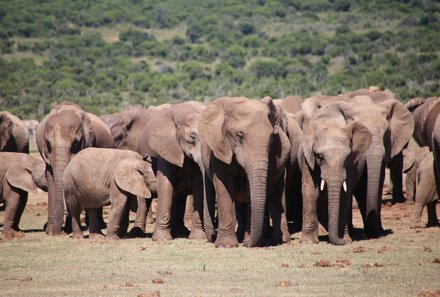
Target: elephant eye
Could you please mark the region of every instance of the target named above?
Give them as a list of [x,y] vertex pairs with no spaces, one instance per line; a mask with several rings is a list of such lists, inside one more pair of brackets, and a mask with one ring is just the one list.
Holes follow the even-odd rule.
[[237,133],[237,138],[240,144],[242,144],[244,141],[244,134],[242,132],[238,132],[240,133]]
[[197,136],[195,132],[192,132],[189,136],[189,143],[195,144],[195,143],[197,140]]
[[320,164],[323,164],[325,160],[324,156],[323,155],[318,153],[317,155],[316,153],[316,158]]

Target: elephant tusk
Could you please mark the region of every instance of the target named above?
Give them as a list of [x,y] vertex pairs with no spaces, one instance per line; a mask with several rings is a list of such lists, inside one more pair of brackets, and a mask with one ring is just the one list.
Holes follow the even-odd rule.
[[320,190],[323,191],[325,186],[325,180],[323,179],[322,178],[320,186]]
[[347,185],[345,180],[342,185],[343,187],[344,192],[347,192]]

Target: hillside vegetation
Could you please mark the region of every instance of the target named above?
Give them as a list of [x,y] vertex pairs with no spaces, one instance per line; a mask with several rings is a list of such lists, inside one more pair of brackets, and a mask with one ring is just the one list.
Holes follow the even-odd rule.
[[246,0],[184,0],[130,0],[89,1],[85,0],[9,0],[0,4],[0,106],[24,118],[40,118],[49,111],[53,102],[68,100],[78,103],[87,110],[98,114],[111,113],[133,103],[144,106],[187,100],[208,101],[223,95],[239,95],[255,98],[266,96],[277,98],[295,94],[306,97],[319,93],[334,94],[372,85],[392,89],[403,102],[413,97],[439,95],[440,83],[440,2],[433,0],[370,1],[326,0]]

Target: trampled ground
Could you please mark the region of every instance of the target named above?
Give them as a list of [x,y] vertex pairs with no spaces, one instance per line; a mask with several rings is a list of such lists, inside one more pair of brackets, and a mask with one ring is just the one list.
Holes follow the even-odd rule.
[[[307,296],[440,296],[440,228],[409,229],[409,221],[413,205],[383,206],[383,226],[391,230],[391,234],[375,240],[364,240],[340,247],[327,244],[323,235],[319,244],[309,245],[300,244],[298,238],[300,234],[294,234],[292,242],[281,246],[264,248],[254,248],[216,249],[211,243],[179,239],[168,242],[152,242],[151,237],[152,225],[148,225],[149,237],[141,239],[130,239],[114,241],[82,239],[75,240],[66,236],[54,238],[46,236],[41,230],[46,218],[46,195],[42,193],[30,197],[20,226],[25,233],[25,237],[7,241],[0,236],[0,296]],[[355,210],[355,226],[361,227],[358,211]],[[0,211],[0,220],[2,223],[4,213]]]

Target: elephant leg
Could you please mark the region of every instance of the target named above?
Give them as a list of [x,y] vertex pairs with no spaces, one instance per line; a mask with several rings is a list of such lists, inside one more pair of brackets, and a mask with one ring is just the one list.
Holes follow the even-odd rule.
[[436,211],[436,207],[437,201],[435,200],[433,201],[432,201],[427,204],[428,216],[428,220],[427,227],[430,227],[439,226],[439,223]]
[[16,231],[20,231],[19,224],[20,221],[26,205],[27,203],[28,197],[28,193],[26,192],[21,192],[19,196],[19,201],[16,213],[15,213],[13,221],[13,229]]
[[425,204],[424,202],[418,201],[417,192],[416,194],[416,198],[413,210],[411,222],[411,228],[420,228],[424,227],[424,226],[421,221],[421,218]]
[[291,241],[290,233],[289,233],[287,225],[286,213],[285,196],[283,195],[284,191],[284,177],[282,176],[277,182],[270,194],[268,199],[269,205],[269,213],[272,220],[272,226],[273,224],[272,233],[272,244],[287,243]]
[[192,216],[192,220],[191,231],[188,239],[206,240],[206,235],[203,229],[202,219],[203,217],[203,201],[204,197],[203,186],[203,181],[201,173],[197,172],[194,176],[193,181],[193,210],[191,214]]
[[172,201],[171,218],[169,223],[171,234],[173,238],[185,238],[189,236],[190,232],[185,225],[185,221],[184,219],[185,215],[186,203],[188,194],[184,192],[185,193],[178,193],[173,197]]
[[[218,232],[215,244],[216,247],[224,247],[229,248],[238,246],[238,241],[235,232],[236,223],[232,198],[230,193],[233,193],[226,186],[224,182],[229,178],[226,176],[227,168],[220,168],[226,170],[220,170],[220,177],[215,173],[213,178],[216,191],[217,195],[218,219]],[[231,180],[229,180],[229,184],[233,184]]]
[[75,238],[83,238],[83,232],[82,232],[80,219],[81,207],[78,202],[77,198],[75,196],[70,190],[66,188],[65,191],[65,199],[67,208],[72,217],[72,237]]
[[120,239],[127,231],[129,211],[130,211],[129,204],[129,197],[119,192],[112,195],[112,206],[110,214],[106,236],[106,238],[113,239]]
[[16,215],[20,208],[20,194],[11,190],[12,191],[8,191],[9,193],[8,198],[7,196],[7,201],[5,201],[5,210],[3,228],[3,234],[4,234],[6,238],[12,238],[16,236],[17,230],[14,229],[14,223],[16,216]]
[[149,203],[147,215],[146,220],[146,224],[154,224],[155,220],[154,222],[153,213],[153,208],[151,206],[153,203],[153,199],[149,199],[150,202],[146,202]]
[[303,216],[302,233],[300,241],[302,243],[318,243],[318,227],[317,206],[317,202],[319,195],[317,188],[315,187],[313,179],[309,170],[304,168],[302,176],[303,178],[302,188],[303,198]]
[[103,236],[104,235],[101,230],[99,222],[99,214],[98,209],[87,209],[89,220],[89,237],[93,239],[94,238],[99,238]]
[[215,229],[216,229],[215,210],[215,197],[216,195],[214,185],[212,181],[206,173],[204,173],[204,198],[203,205],[204,203],[203,214],[203,222],[205,234],[209,242],[214,242],[216,238],[216,234]]
[[175,171],[177,170],[174,165],[170,164],[161,158],[158,159],[157,184],[157,194],[158,192],[156,215],[156,222],[154,232],[152,238],[153,241],[162,240],[170,240],[173,238],[170,231],[171,216],[174,194],[173,182],[175,182]]
[[149,205],[147,205],[147,200],[151,203],[151,199],[146,199],[141,197],[136,197],[136,199],[132,199],[134,206],[134,207],[130,208],[134,211],[136,211],[136,215],[134,224],[128,235],[128,236],[132,238],[135,237],[143,237],[144,233],[145,233],[146,221]]
[[72,232],[72,216],[70,212],[69,211],[65,205],[65,222],[63,227],[63,231],[67,234],[73,233]]
[[392,202],[393,204],[398,203],[402,203],[406,200],[403,193],[403,184],[402,180],[403,164],[403,154],[401,151],[399,154],[394,157],[391,161],[389,165],[390,171],[390,177],[392,185]]
[[248,239],[250,235],[248,228],[250,228],[250,225],[246,223],[248,223],[248,219],[250,218],[248,214],[248,204],[246,203],[235,202],[234,204],[237,223],[237,229],[236,234],[238,241],[239,242],[243,242],[246,236],[247,240]]
[[405,202],[409,204],[414,204],[415,190],[416,185],[415,184],[416,174],[416,170],[411,170],[407,173],[405,181],[406,191],[406,198],[407,198]]
[[302,227],[302,195],[301,188],[302,190],[301,174],[298,167],[295,169],[288,169],[286,172],[286,180],[285,185],[284,198],[286,206],[286,216],[288,227],[290,233],[295,233],[301,231]]

